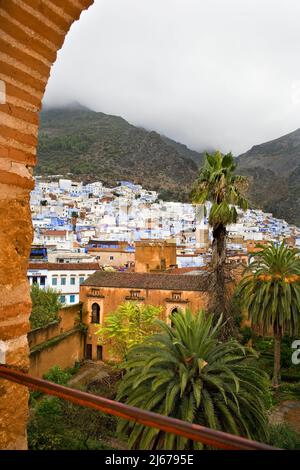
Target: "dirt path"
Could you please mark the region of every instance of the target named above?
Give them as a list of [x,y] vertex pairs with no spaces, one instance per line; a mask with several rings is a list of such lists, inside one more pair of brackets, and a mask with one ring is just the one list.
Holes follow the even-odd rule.
[[88,385],[92,382],[110,377],[107,368],[104,363],[100,361],[98,362],[92,362],[86,361],[82,366],[77,374],[73,376],[71,380],[68,383],[68,385],[75,388]]
[[272,414],[270,418],[270,422],[274,424],[285,423],[289,424],[300,436],[300,401],[287,400],[279,404],[275,409]]

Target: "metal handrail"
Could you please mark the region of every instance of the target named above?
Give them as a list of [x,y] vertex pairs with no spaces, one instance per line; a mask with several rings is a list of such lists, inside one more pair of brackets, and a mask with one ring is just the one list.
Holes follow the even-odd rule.
[[238,436],[205,427],[197,424],[193,424],[134,407],[109,399],[73,389],[31,376],[22,372],[0,365],[0,377],[7,380],[12,381],[38,391],[61,398],[82,406],[92,408],[108,414],[132,421],[151,427],[157,428],[163,431],[181,436],[217,448],[229,450],[280,450],[265,444],[261,443]]

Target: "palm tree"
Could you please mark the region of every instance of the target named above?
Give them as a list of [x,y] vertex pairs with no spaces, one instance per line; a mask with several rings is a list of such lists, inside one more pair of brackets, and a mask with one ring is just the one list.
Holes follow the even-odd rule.
[[210,201],[212,205],[209,215],[209,223],[213,230],[212,259],[212,265],[215,276],[214,288],[215,298],[215,304],[211,310],[218,315],[225,311],[226,298],[225,297],[225,284],[224,267],[226,256],[226,235],[227,237],[226,225],[237,222],[238,214],[235,206],[238,206],[244,210],[248,209],[248,203],[243,194],[246,188],[247,182],[247,178],[234,174],[236,166],[234,159],[231,153],[223,155],[218,151],[213,155],[207,154],[204,166],[200,170],[198,178],[194,185],[190,196],[192,203],[199,204],[205,204],[205,202]]
[[278,386],[280,382],[281,342],[283,333],[293,336],[298,334],[300,330],[300,265],[299,250],[289,248],[283,244],[277,245],[271,243],[266,246],[262,246],[258,245],[262,250],[250,256],[249,265],[246,269],[245,275],[237,289],[237,293],[240,297],[243,306],[247,309],[249,317],[253,325],[256,325],[262,328],[262,333],[267,334],[272,330],[274,337],[274,366],[273,385]]
[[[268,383],[266,374],[252,365],[247,358],[252,354],[234,340],[222,343],[217,340],[222,318],[213,326],[212,316],[206,316],[203,310],[194,315],[188,309],[186,313],[178,312],[172,315],[172,327],[158,320],[162,332],[146,339],[143,344],[135,346],[129,351],[125,365],[126,373],[119,387],[117,398],[133,406],[190,422],[248,437],[266,440],[266,401],[268,394]],[[122,420],[119,424],[118,431],[128,438],[129,447],[135,449],[163,449],[190,450],[203,448],[201,444],[152,428]]]

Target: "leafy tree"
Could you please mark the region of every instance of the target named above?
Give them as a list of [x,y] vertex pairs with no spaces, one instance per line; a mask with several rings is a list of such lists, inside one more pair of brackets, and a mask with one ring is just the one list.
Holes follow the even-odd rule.
[[107,317],[103,326],[98,331],[100,342],[103,344],[109,342],[112,353],[118,358],[123,359],[126,355],[131,347],[142,342],[147,337],[154,333],[157,328],[155,324],[155,321],[161,313],[161,307],[156,307],[149,305],[144,305],[134,301],[128,301],[120,305],[115,312],[113,312]]
[[237,291],[244,306],[248,312],[249,318],[253,324],[262,328],[263,334],[267,334],[272,330],[274,337],[274,367],[273,382],[274,386],[278,386],[280,382],[281,342],[283,334],[293,336],[298,334],[300,330],[300,265],[299,250],[289,248],[283,244],[277,245],[271,243],[266,246],[260,246],[261,251],[251,255],[249,265],[246,269],[244,277],[238,287]]
[[[186,313],[179,312],[172,315],[173,327],[159,321],[161,332],[148,338],[141,344],[131,348],[128,353],[125,365],[126,373],[119,386],[117,398],[127,404],[189,422],[251,438],[266,440],[266,409],[268,397],[268,376],[249,361],[254,353],[249,351],[233,340],[221,343],[218,339],[222,318],[213,327],[213,317],[205,315],[203,310],[194,315],[188,310]],[[139,424],[121,420],[117,430],[123,435],[129,436],[129,447],[136,449],[194,450],[203,448],[201,444]]]
[[33,329],[42,327],[59,320],[58,311],[62,308],[62,304],[59,299],[59,294],[51,288],[45,289],[41,289],[38,284],[33,284],[31,290],[32,310],[31,314],[30,319],[31,328]]
[[[235,206],[238,206],[244,210],[248,209],[248,203],[243,194],[246,187],[247,180],[243,177],[235,174],[236,165],[233,157],[231,153],[224,155],[218,151],[213,154],[206,154],[205,164],[200,170],[198,178],[195,182],[190,196],[192,203],[199,204],[205,204],[205,202],[210,201],[212,205],[209,215],[209,223],[213,230],[212,259],[212,265],[215,279],[213,288],[214,296],[214,304],[212,307],[212,311],[219,316],[222,312],[226,314],[226,306],[225,283],[224,267],[226,258],[226,238],[227,236],[226,225],[237,222],[238,214]],[[228,323],[228,331],[233,328],[232,321]]]

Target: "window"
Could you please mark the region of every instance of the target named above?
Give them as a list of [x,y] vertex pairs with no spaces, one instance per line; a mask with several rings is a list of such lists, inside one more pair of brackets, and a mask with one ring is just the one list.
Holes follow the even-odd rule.
[[45,286],[46,282],[46,277],[45,276],[41,276],[40,280],[40,284],[41,286]]
[[175,292],[173,293],[172,294],[172,300],[176,300],[177,301],[181,300],[181,293]]
[[92,296],[100,296],[100,291],[101,290],[97,289],[92,288],[90,292]]
[[71,285],[75,285],[76,278],[75,277],[71,277],[70,282]]
[[79,279],[79,284],[82,284],[84,281],[85,279],[82,275]]
[[57,278],[56,277],[52,277],[52,286],[57,286]]
[[113,260],[114,258],[114,256],[110,256],[110,260]]
[[140,293],[140,291],[136,291],[132,290],[131,292],[130,290],[130,296],[133,298],[138,298]]
[[95,302],[92,306],[92,314],[91,323],[100,323],[100,306],[96,303]]
[[65,303],[66,299],[67,298],[63,295],[60,296],[60,301],[61,303]]
[[75,295],[70,295],[70,303],[75,303]]
[[66,285],[66,277],[62,277],[61,280],[61,285]]

